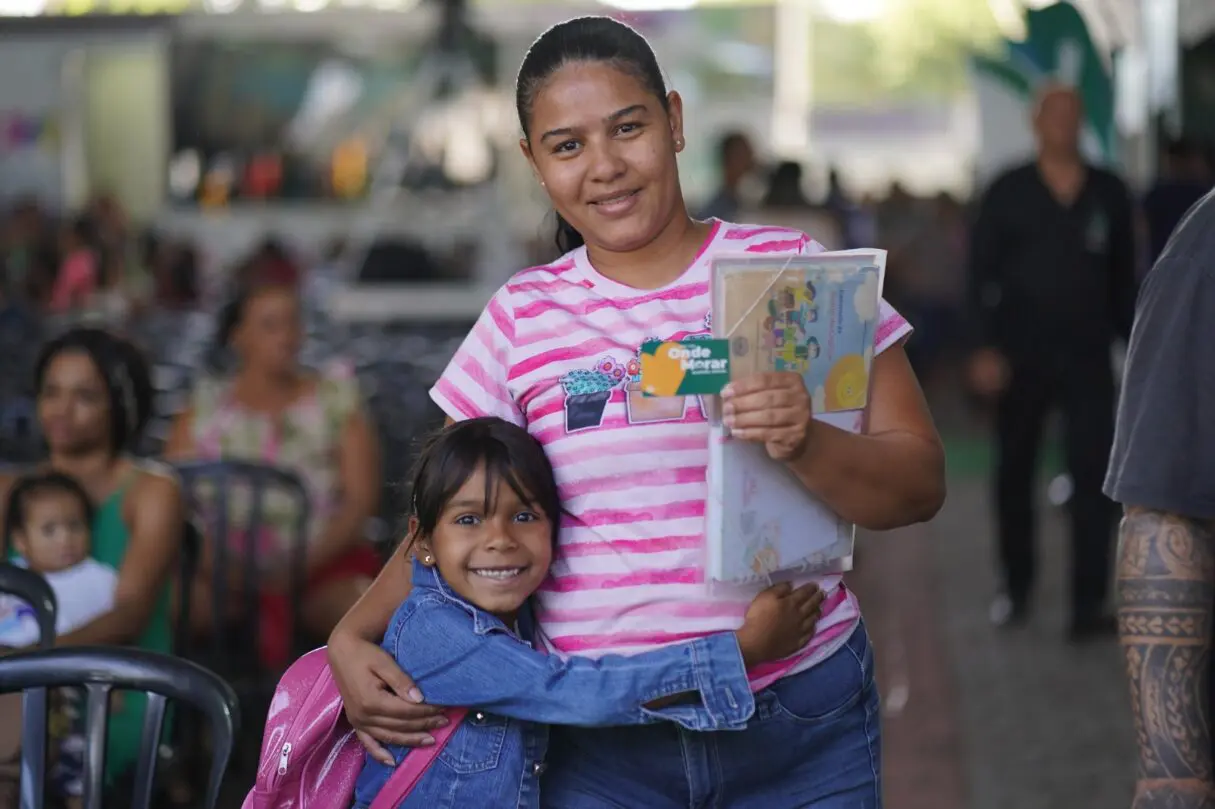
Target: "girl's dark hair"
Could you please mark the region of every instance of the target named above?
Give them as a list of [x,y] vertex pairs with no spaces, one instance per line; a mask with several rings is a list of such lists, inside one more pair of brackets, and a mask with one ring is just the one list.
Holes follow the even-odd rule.
[[130,342],[97,328],[75,328],[43,345],[35,367],[35,388],[40,394],[48,366],[60,353],[79,352],[88,356],[104,380],[111,417],[110,434],[112,453],[117,454],[129,449],[138,440],[152,413],[154,394],[149,367],[142,353]]
[[432,536],[444,509],[458,491],[482,465],[485,471],[485,511],[491,511],[495,492],[500,481],[505,481],[522,500],[533,504],[548,517],[552,525],[552,540],[556,545],[561,511],[559,494],[553,470],[541,444],[524,429],[496,417],[482,417],[455,423],[434,434],[425,444],[414,467],[411,488],[411,513],[418,521],[418,531],[409,541]]
[[[603,62],[635,78],[660,101],[665,110],[668,104],[666,84],[654,53],[645,37],[626,24],[604,16],[588,16],[568,20],[549,28],[530,47],[521,64],[516,83],[516,105],[522,131],[529,140],[532,110],[535,99],[542,86],[556,71],[573,62]],[[557,213],[556,245],[562,254],[585,244],[582,235]]]
[[4,550],[10,548],[14,533],[25,526],[28,515],[28,501],[40,495],[51,493],[66,493],[76,497],[84,510],[85,522],[91,526],[94,516],[94,507],[83,487],[75,478],[59,472],[47,471],[21,477],[14,485],[9,494],[6,506],[2,538]]

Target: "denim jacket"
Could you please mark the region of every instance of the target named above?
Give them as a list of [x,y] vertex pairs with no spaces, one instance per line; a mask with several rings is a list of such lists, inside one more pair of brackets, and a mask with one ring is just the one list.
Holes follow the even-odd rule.
[[[501,621],[458,597],[434,570],[414,562],[412,593],[394,614],[382,645],[411,676],[430,704],[471,708],[440,754],[398,808],[539,807],[539,777],[543,772],[548,737],[546,723],[586,726],[645,724],[668,720],[692,730],[743,729],[754,711],[754,702],[739,648],[733,633],[720,633],[631,657],[565,658],[535,650]],[[356,787],[356,808],[368,807],[393,770],[367,757]],[[687,692],[699,692],[700,703],[684,702],[650,710],[643,703]],[[410,750],[390,745],[389,750],[399,764]]]

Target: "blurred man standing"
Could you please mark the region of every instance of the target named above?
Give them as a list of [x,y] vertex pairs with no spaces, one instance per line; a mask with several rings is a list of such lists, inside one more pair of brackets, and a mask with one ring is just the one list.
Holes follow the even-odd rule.
[[1124,506],[1117,571],[1120,634],[1125,656],[1139,749],[1138,781],[1133,809],[1215,809],[1215,768],[1212,761],[1211,676],[1212,623],[1215,616],[1215,401],[1215,356],[1210,339],[1215,318],[1215,194],[1208,194],[1183,219],[1144,282],[1130,345],[1105,491]]
[[717,193],[698,214],[700,219],[715,218],[730,222],[738,221],[736,216],[746,203],[742,198],[742,183],[755,168],[755,154],[750,139],[742,132],[731,132],[724,135],[719,142],[719,153],[721,184]]
[[1105,611],[1115,510],[1100,490],[1113,433],[1114,387],[1110,351],[1115,337],[1128,338],[1135,300],[1135,257],[1132,207],[1127,186],[1114,175],[1085,163],[1079,148],[1083,117],[1081,100],[1072,88],[1054,84],[1040,92],[1034,109],[1033,126],[1038,150],[1036,160],[996,178],[983,199],[971,238],[969,266],[972,314],[976,323],[978,346],[969,365],[970,382],[976,393],[995,401],[997,442],[996,499],[999,556],[1004,588],[991,607],[991,620],[998,625],[1024,622],[1035,577],[1034,481],[1045,422],[1054,408],[1061,408],[1065,424],[1065,456],[1075,489],[1069,503],[1072,535],[1070,639],[1077,640],[1115,632],[1114,618]]

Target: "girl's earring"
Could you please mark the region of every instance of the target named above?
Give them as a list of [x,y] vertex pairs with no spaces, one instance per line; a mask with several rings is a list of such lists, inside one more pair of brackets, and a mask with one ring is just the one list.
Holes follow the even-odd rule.
[[423,563],[427,565],[433,565],[434,561],[434,556],[428,553],[423,557]]
[[676,152],[680,152],[684,149],[685,143],[684,139],[681,137],[677,137],[674,142],[674,145]]

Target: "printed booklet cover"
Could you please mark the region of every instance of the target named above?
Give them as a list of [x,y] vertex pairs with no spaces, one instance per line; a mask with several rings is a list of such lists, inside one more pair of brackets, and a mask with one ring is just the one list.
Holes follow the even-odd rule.
[[[840,428],[859,432],[867,400],[886,254],[879,250],[857,250],[778,258],[724,257],[713,262],[713,336],[728,341],[731,380],[761,372],[790,371],[801,374],[812,397],[816,419]],[[770,459],[761,445],[734,440],[715,416],[710,439],[709,496],[707,507],[707,577],[711,580],[737,582],[764,580],[786,571],[808,574],[838,573],[850,569],[855,526],[842,520],[805,489],[789,469]]]

